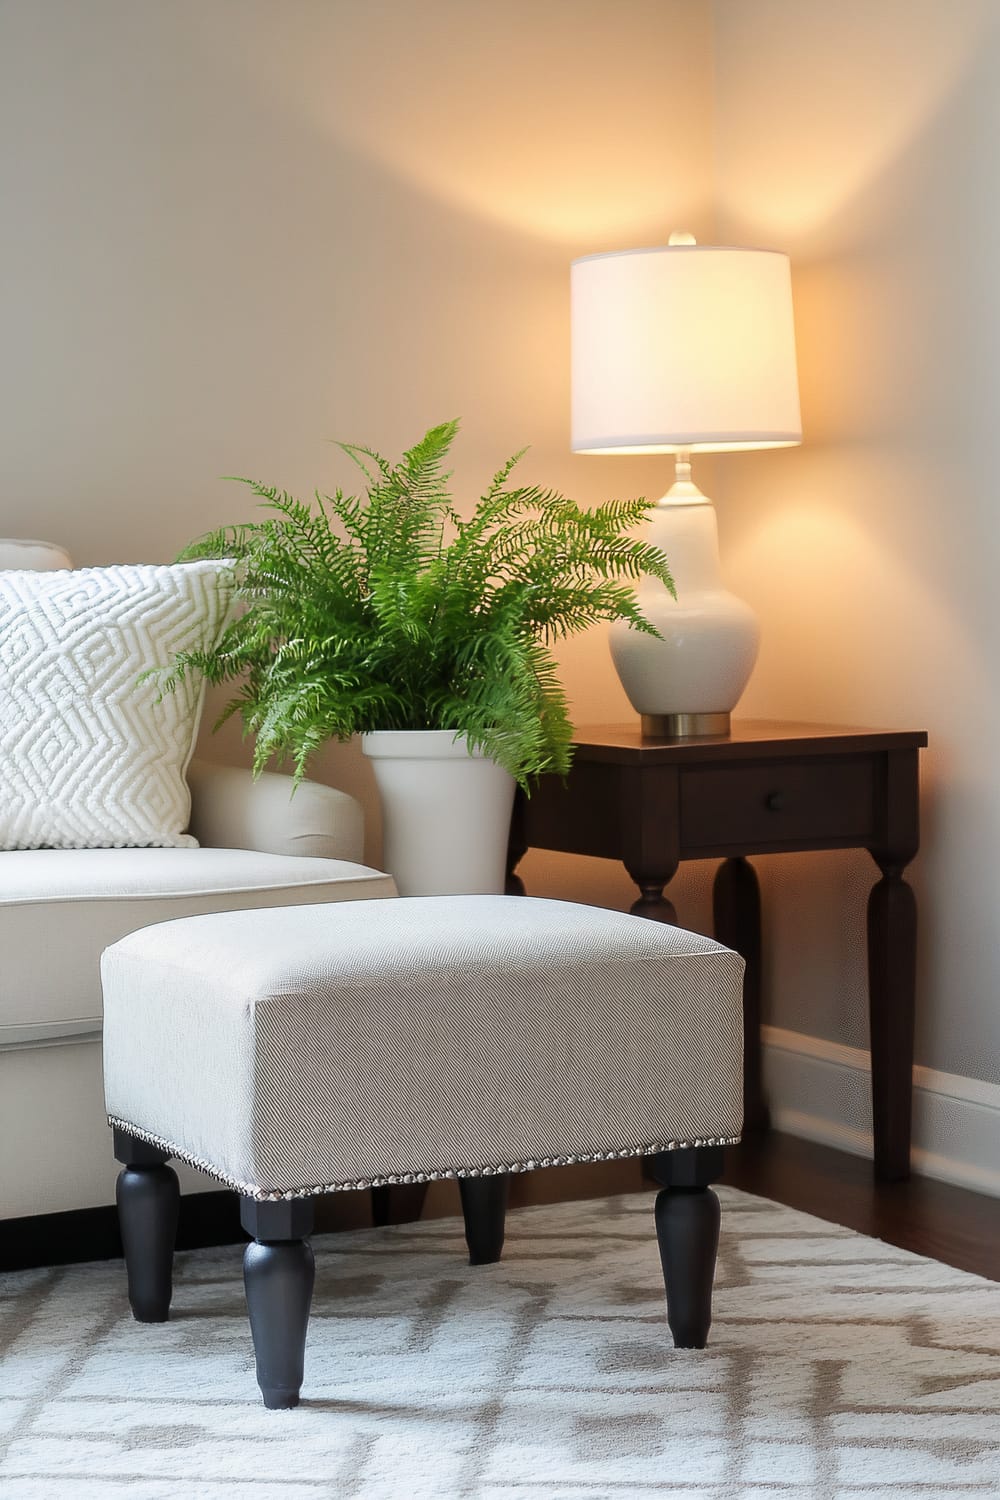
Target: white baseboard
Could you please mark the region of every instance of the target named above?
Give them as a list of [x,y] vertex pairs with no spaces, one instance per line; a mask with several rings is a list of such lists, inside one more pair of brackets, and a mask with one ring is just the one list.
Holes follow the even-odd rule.
[[[872,1154],[869,1052],[767,1025],[763,1029],[765,1083],[774,1128],[863,1156]],[[1000,1086],[919,1066],[914,1069],[914,1169],[919,1173],[994,1196],[1000,1196]]]

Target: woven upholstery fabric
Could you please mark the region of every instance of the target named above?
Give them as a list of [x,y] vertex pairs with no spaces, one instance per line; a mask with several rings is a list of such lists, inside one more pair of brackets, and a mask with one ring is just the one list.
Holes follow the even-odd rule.
[[739,1137],[742,1111],[742,958],[708,939],[639,918],[567,903],[511,897],[474,896],[385,900],[200,916],[137,931],[105,952],[102,962],[105,1012],[104,1058],[108,1117],[254,1196],[295,1195],[388,1180],[473,1174]]
[[0,570],[0,849],[194,846],[195,840],[186,834],[191,798],[184,778],[202,708],[203,683],[192,677],[161,698],[157,681],[137,682],[143,671],[171,665],[176,652],[212,648],[221,630],[230,603],[224,568],[210,561],[168,566],[126,565],[70,571]]

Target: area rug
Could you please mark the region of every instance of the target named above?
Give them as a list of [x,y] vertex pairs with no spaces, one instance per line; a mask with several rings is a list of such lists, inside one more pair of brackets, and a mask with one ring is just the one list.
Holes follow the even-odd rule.
[[650,1194],[529,1209],[510,1215],[504,1261],[496,1267],[469,1269],[456,1219],[316,1238],[317,1282],[302,1407],[269,1414],[258,1403],[243,1303],[239,1247],[178,1255],[174,1311],[168,1325],[138,1326],[128,1316],[120,1262],[20,1273],[0,1278],[0,1497],[12,1500],[458,1500],[763,1500],[767,1497],[979,1497],[1000,1495],[1000,1286],[734,1190],[722,1190],[724,1227],[712,1341],[706,1352],[672,1350],[665,1325]]

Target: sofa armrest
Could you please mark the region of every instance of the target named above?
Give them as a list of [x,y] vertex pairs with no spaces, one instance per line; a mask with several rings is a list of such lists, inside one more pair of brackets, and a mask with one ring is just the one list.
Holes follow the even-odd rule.
[[291,777],[267,771],[254,780],[249,770],[193,760],[187,770],[192,799],[190,831],[202,846],[220,848],[242,848],[266,853],[331,858],[362,863],[364,851],[363,809],[354,797],[318,782],[303,780],[293,794]]

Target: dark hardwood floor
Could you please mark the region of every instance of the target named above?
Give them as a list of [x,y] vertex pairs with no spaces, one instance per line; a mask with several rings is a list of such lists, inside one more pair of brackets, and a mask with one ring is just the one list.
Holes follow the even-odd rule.
[[[1000,1281],[1000,1200],[917,1176],[905,1183],[875,1183],[868,1160],[777,1133],[750,1136],[742,1145],[727,1152],[726,1183],[968,1271]],[[121,1254],[114,1208],[0,1222],[0,1271],[113,1257]],[[511,1179],[510,1207],[596,1197],[648,1188],[638,1160],[581,1165],[526,1174]],[[215,1192],[183,1197],[178,1248],[241,1241],[236,1195]],[[371,1194],[342,1192],[317,1201],[317,1231],[339,1231],[371,1224]],[[461,1210],[456,1182],[431,1183],[422,1217],[457,1215]],[[396,1223],[413,1217],[414,1193],[403,1191],[392,1206]]]
[[779,1133],[749,1136],[740,1147],[727,1152],[727,1184],[769,1198],[916,1253],[995,1280],[1000,1280],[1000,1199],[915,1175],[906,1183],[875,1183],[868,1160]]

